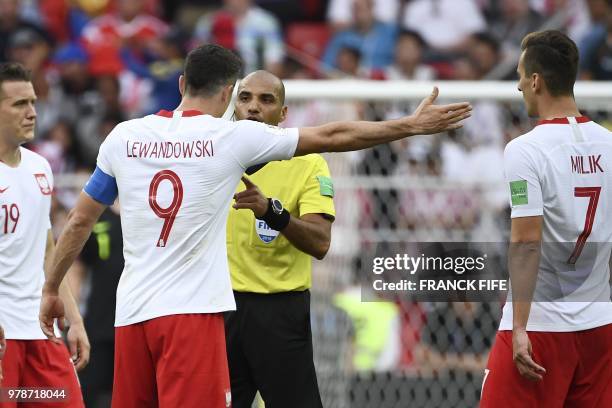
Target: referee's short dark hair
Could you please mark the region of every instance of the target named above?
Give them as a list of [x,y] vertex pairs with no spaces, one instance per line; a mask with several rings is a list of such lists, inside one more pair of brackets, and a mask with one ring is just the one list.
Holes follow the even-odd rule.
[[7,62],[3,63],[0,63],[0,86],[5,82],[31,82],[31,75],[30,71],[26,69],[23,65],[15,62]]
[[216,94],[224,86],[235,83],[242,71],[242,61],[235,53],[221,46],[212,44],[206,44],[193,49],[187,56],[184,70],[185,82],[185,92],[189,95],[207,97]]
[[561,32],[556,30],[548,30],[530,33],[522,40],[521,49],[524,53],[523,61],[525,72],[527,76],[537,73],[541,75],[551,96],[568,96],[573,95],[573,88],[577,76],[579,57],[579,53],[576,44],[568,36]]

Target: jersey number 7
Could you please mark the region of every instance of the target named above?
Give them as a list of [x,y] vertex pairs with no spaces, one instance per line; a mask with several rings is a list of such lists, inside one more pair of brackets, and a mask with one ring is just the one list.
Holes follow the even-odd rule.
[[573,265],[575,264],[583,249],[587,239],[592,231],[596,211],[600,194],[601,187],[575,187],[574,192],[574,197],[588,197],[589,201],[586,214],[584,228],[582,232],[579,236],[575,245],[574,249],[567,262],[568,264]]
[[[159,237],[157,243],[156,247],[165,247],[175,219],[182,203],[183,197],[183,185],[178,175],[174,172],[170,170],[162,170],[155,174],[150,184],[149,193],[149,203],[154,213],[160,218],[164,219],[164,223]],[[166,208],[161,208],[157,200],[157,193],[160,182],[167,180],[173,185],[173,196],[171,204]]]

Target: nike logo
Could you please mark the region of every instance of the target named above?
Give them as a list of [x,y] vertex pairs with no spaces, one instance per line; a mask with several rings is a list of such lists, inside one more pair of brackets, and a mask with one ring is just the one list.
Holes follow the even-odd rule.
[[0,194],[3,193],[7,190],[8,190],[9,186],[5,187],[7,188],[1,189],[0,190]]

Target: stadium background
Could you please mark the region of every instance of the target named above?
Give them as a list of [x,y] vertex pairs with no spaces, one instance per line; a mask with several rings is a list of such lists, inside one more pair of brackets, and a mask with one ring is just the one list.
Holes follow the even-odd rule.
[[[526,33],[547,27],[564,30],[579,44],[581,59],[579,100],[590,117],[611,128],[610,89],[612,79],[612,1],[601,0],[373,0],[371,9],[369,0],[227,0],[223,1],[157,0],[0,0],[0,61],[17,60],[31,69],[38,98],[38,130],[36,142],[29,146],[50,160],[57,182],[52,218],[56,235],[94,164],[98,147],[113,126],[123,120],[175,107],[180,99],[176,85],[186,51],[203,42],[215,42],[236,50],[245,59],[247,72],[263,67],[286,79],[289,114],[284,126],[307,126],[342,119],[382,120],[410,112],[435,82],[441,87],[441,95],[474,102],[474,114],[461,131],[429,137],[418,137],[360,152],[326,156],[335,183],[337,212],[331,248],[325,260],[314,264],[312,317],[316,364],[324,407],[476,407],[485,363],[500,314],[500,302],[487,303],[385,302],[361,303],[356,277],[361,254],[370,253],[390,242],[465,241],[494,242],[503,246],[507,239],[509,214],[501,164],[505,143],[534,126],[521,104],[515,81],[515,74],[520,41]],[[87,298],[87,281],[81,288],[81,301]]]

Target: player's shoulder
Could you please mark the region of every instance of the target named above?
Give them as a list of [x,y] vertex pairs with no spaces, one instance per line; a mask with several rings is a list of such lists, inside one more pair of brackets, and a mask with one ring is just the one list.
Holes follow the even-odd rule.
[[41,165],[46,168],[50,169],[50,165],[47,159],[38,153],[34,151],[28,149],[24,147],[20,148],[21,153],[21,157],[24,162],[30,164],[37,165]]
[[515,151],[526,151],[528,152],[545,151],[549,145],[554,144],[554,136],[551,132],[546,130],[544,126],[536,126],[531,130],[515,138],[508,143],[505,148],[505,154]]

